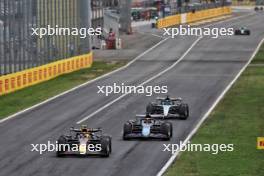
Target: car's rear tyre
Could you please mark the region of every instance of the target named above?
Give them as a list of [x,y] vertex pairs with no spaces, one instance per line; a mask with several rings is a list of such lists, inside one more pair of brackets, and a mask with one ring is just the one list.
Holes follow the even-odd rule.
[[128,140],[127,136],[126,138],[127,134],[130,134],[132,130],[132,125],[129,123],[125,123],[123,129],[123,140]]
[[112,146],[111,137],[109,136],[103,136],[103,139],[109,142],[109,148],[110,146],[109,150],[110,148],[110,154],[112,151]]
[[246,34],[249,35],[250,35],[250,31],[246,31]]
[[170,140],[170,138],[171,138],[173,134],[173,130],[172,125],[170,122],[166,122],[162,124],[161,125],[161,133],[167,136],[165,139],[166,140]]
[[62,145],[63,145],[67,144],[67,140],[65,136],[63,135],[59,137],[58,142],[58,147],[59,145],[58,151],[56,151],[57,158],[58,157],[62,157],[64,153],[65,152],[67,152],[63,150],[62,152],[61,148],[62,150]]
[[109,157],[109,156],[111,152],[111,139],[109,142],[109,139],[104,137],[105,138],[102,138],[101,142],[102,148],[101,152],[102,152],[101,156],[105,157]]
[[241,35],[241,32],[237,30],[235,31],[235,35]]
[[186,120],[189,116],[189,106],[186,104],[181,104],[179,108],[179,112],[180,116],[181,119]]
[[152,114],[153,112],[153,105],[150,103],[149,103],[146,108],[146,114]]

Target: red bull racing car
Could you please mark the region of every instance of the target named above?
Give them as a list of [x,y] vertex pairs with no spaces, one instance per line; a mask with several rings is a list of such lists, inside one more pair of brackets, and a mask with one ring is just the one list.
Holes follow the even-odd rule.
[[107,157],[109,156],[112,150],[111,145],[111,137],[106,135],[102,135],[102,130],[99,128],[89,128],[88,129],[86,125],[84,125],[79,129],[70,128],[70,134],[60,136],[58,140],[58,145],[57,156],[59,157],[71,154],[72,155],[97,155]]

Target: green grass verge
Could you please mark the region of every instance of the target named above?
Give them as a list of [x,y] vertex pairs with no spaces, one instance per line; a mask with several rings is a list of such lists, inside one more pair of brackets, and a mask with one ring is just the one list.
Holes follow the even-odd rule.
[[[179,157],[166,174],[166,176],[264,176],[264,150],[257,150],[257,137],[264,136],[264,67],[250,66],[246,70],[220,103],[210,116],[205,122],[193,138],[191,143],[198,144],[212,144],[217,143],[234,144],[234,152],[221,152],[217,155],[213,155],[208,152],[183,152]],[[257,63],[264,64],[264,47],[263,45],[261,49],[253,62],[255,64]]]
[[56,95],[72,88],[83,83],[116,69],[126,64],[126,62],[115,62],[95,61],[92,67],[84,69],[71,73],[60,76],[56,78],[36,85],[20,90],[16,92],[1,96],[0,97],[0,119],[19,111],[34,105]]
[[252,63],[255,64],[259,63],[264,64],[264,46],[263,44],[255,58],[254,59]]

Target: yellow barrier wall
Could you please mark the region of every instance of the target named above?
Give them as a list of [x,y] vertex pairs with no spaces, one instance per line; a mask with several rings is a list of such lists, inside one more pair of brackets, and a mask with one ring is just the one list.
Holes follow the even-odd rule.
[[187,23],[195,22],[198,21],[212,18],[220,16],[225,15],[231,14],[231,8],[229,7],[222,7],[220,8],[210,9],[206,10],[196,11],[195,13],[189,12],[191,13],[187,13]]
[[89,67],[91,66],[93,61],[93,57],[92,52],[88,54],[82,55],[62,60],[54,62],[48,64],[33,68],[21,71],[16,73],[5,75],[0,77],[0,96],[26,87],[34,85],[39,83],[56,77],[63,74],[72,72],[80,69]]
[[[187,23],[194,22],[202,20],[216,17],[224,15],[232,14],[231,7],[219,7],[221,8],[209,9],[205,10],[197,11],[194,13],[191,12],[186,14],[186,21]],[[181,15],[172,15],[174,16],[169,16],[158,20],[157,23],[157,28],[161,28],[177,25],[184,23],[181,21]]]
[[172,15],[174,16],[169,16],[162,19],[159,19],[157,23],[157,28],[161,28],[168,27],[174,25],[180,24],[181,22],[181,15]]

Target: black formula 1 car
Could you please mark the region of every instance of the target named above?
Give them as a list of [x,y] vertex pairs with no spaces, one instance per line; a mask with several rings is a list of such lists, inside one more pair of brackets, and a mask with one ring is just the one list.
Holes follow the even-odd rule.
[[235,35],[250,35],[251,31],[250,33],[250,30],[244,27],[242,27],[240,28],[235,30]]
[[189,108],[188,104],[184,103],[181,98],[171,98],[168,96],[165,98],[158,98],[157,97],[156,102],[149,103],[146,108],[146,113],[150,115],[151,117],[156,118],[176,118],[187,119],[189,116]]
[[70,154],[75,155],[73,154],[82,155],[97,155],[105,157],[109,157],[110,154],[112,150],[111,141],[111,137],[106,135],[103,135],[102,130],[99,128],[95,129],[93,128],[89,128],[88,129],[86,125],[84,125],[79,129],[70,128],[70,134],[68,135],[64,135],[60,136],[58,140],[58,144],[57,155],[58,157],[63,156]]
[[148,139],[157,139],[170,140],[170,139],[172,136],[173,128],[171,123],[169,122],[165,122],[151,118],[149,115],[145,115],[147,116],[144,118],[138,118],[134,120],[130,120],[124,124],[123,135],[123,139],[126,140],[135,138]]
[[255,11],[263,11],[264,7],[263,9],[263,6],[256,6],[255,9]]

